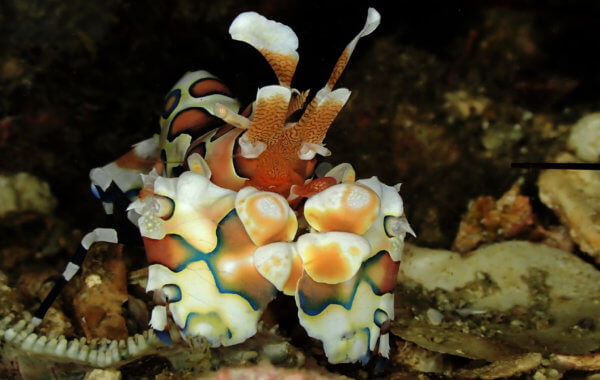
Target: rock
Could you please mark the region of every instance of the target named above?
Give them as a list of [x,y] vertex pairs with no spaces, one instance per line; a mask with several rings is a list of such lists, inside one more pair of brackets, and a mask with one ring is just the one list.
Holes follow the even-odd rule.
[[538,353],[528,353],[511,358],[495,362],[478,368],[468,369],[463,369],[455,372],[455,375],[461,378],[474,379],[487,379],[506,378],[516,376],[522,373],[531,371],[539,366],[542,362],[542,355]]
[[127,278],[125,265],[121,258],[122,246],[105,243],[98,243],[91,247],[84,262],[81,275],[80,288],[73,301],[73,305],[77,318],[89,341],[94,338],[127,339],[129,335],[123,313],[122,305],[128,299],[127,288]]
[[53,210],[57,203],[57,201],[51,193],[48,183],[37,178],[25,172],[21,172],[10,176],[4,175],[0,175],[0,217],[14,211],[36,211],[44,214],[48,214]]
[[94,369],[85,374],[84,380],[120,380],[122,377],[121,373],[117,370],[113,369]]
[[451,249],[461,252],[468,252],[483,243],[500,241],[522,236],[533,229],[534,218],[529,198],[520,194],[520,182],[516,182],[498,201],[490,196],[479,197],[469,205],[468,211],[462,218],[457,235]]
[[[510,241],[488,245],[466,255],[444,250],[436,250],[407,245],[400,268],[397,287],[396,318],[392,324],[392,333],[432,351],[491,361],[504,360],[525,352],[569,354],[586,354],[600,347],[600,272],[574,255],[545,245],[519,241]],[[438,310],[444,317],[439,325],[431,325],[426,315],[431,308]]]
[[392,358],[394,362],[408,368],[411,372],[423,372],[443,374],[451,371],[452,367],[448,360],[447,356],[442,354],[424,349],[413,343],[410,342],[398,341],[396,353]]
[[574,151],[577,157],[581,160],[589,162],[600,162],[600,112],[586,115],[580,119],[573,125],[568,141],[568,147]]
[[[600,172],[588,170],[545,170],[540,175],[538,182],[540,200],[557,214],[563,224],[568,228],[570,236],[579,246],[581,250],[587,253],[600,263],[600,194],[598,190],[600,186]],[[562,153],[556,158],[555,162],[577,162],[576,158],[568,153]]]

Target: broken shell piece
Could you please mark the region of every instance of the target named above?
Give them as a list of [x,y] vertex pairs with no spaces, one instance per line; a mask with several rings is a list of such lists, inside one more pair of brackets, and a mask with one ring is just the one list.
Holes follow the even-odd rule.
[[[600,173],[592,170],[544,170],[540,175],[538,180],[539,194],[541,201],[553,210],[559,217],[562,223],[567,227],[572,239],[578,244],[581,250],[593,257],[596,263],[600,263],[600,216],[600,195],[598,191],[600,184]],[[576,162],[575,157],[568,153],[561,153],[556,157],[555,162]]]
[[574,151],[579,159],[589,162],[600,162],[600,113],[591,113],[578,120],[571,130],[568,141],[568,147]]
[[300,236],[297,241],[297,249],[299,254],[302,259],[305,271],[314,281],[329,284],[335,284],[348,280],[356,274],[362,263],[363,259],[367,257],[371,252],[371,248],[368,242],[363,238],[354,234],[343,232],[327,232],[323,233],[310,233]]
[[304,215],[308,223],[317,230],[322,232],[335,231],[351,232],[360,235],[364,234],[371,226],[376,219],[379,212],[380,205],[379,198],[376,193],[367,187],[356,183],[343,183],[331,187],[309,198],[305,204]]
[[296,233],[298,225],[295,214],[284,197],[276,193],[264,191],[260,191],[252,187],[245,187],[238,192],[235,201],[236,210],[247,232],[254,244],[259,246],[278,241],[291,241],[294,237]]
[[[390,326],[394,334],[430,350],[466,357],[491,361],[504,360],[522,352],[583,354],[600,349],[600,332],[594,326],[600,313],[600,273],[590,264],[567,252],[539,244],[517,241],[509,241],[485,246],[465,255],[455,252],[409,246],[404,253],[398,278],[396,311],[400,318]],[[444,322],[438,325],[430,324],[426,313],[430,307],[443,312]]]

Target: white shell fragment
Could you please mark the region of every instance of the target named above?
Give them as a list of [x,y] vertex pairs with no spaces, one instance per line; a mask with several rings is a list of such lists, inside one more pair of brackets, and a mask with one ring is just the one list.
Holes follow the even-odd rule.
[[577,157],[582,160],[589,162],[600,162],[600,112],[586,115],[580,119],[573,126],[568,141],[569,148],[575,151]]
[[[395,306],[408,316],[391,327],[395,334],[430,350],[492,361],[502,360],[522,352],[546,352],[574,354],[585,354],[600,348],[600,333],[595,326],[600,315],[600,273],[592,266],[570,253],[544,245],[521,241],[510,241],[483,246],[466,256],[455,252],[408,246],[404,255],[398,276],[399,292],[406,303]],[[443,312],[443,323],[436,327],[437,318],[430,312],[432,308]],[[414,296],[421,305],[416,316],[405,310],[415,310]],[[477,326],[475,331],[464,326]]]

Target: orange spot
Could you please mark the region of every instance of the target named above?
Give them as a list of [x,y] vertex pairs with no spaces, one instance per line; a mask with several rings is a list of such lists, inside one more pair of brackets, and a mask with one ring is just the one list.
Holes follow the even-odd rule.
[[374,263],[368,267],[366,274],[378,288],[381,293],[387,293],[393,291],[397,283],[397,278],[400,262],[395,262],[391,259],[390,254],[386,252]]
[[172,109],[172,108],[177,98],[176,94],[172,94],[167,100],[164,107],[163,112],[166,113],[173,110]]
[[152,188],[147,188],[145,187],[140,190],[139,197],[140,199],[144,199],[145,197],[152,196],[155,194]]
[[189,255],[185,247],[182,246],[178,241],[167,235],[164,239],[158,240],[143,237],[144,245],[148,263],[151,264],[157,263],[167,266],[169,269],[174,270],[180,265],[185,262]]
[[282,289],[285,295],[294,295],[298,281],[302,275],[303,271],[303,267],[301,258],[297,255],[292,262],[292,266],[291,268],[290,275],[288,278]]
[[218,118],[211,115],[207,111],[202,108],[188,108],[175,116],[171,124],[169,135],[170,138],[182,133],[189,133],[194,139],[201,136],[212,129],[222,124],[222,121]]
[[159,158],[145,158],[138,156],[134,149],[132,149],[114,161],[120,168],[138,170],[140,171],[149,172],[155,164]]
[[314,225],[320,232],[338,231],[355,233],[361,235],[366,232],[376,219],[379,211],[379,198],[372,190],[364,186],[356,184],[371,195],[369,200],[365,205],[359,208],[352,208],[347,206],[354,186],[348,186],[342,196],[341,205],[340,209],[327,208],[323,210],[312,208],[305,209],[305,216],[311,225]]
[[[307,177],[311,176],[314,166],[315,160],[304,161],[299,159],[290,159],[284,154],[267,149],[258,158],[249,160],[245,166],[253,171],[245,171],[242,173],[249,173],[248,177],[250,178],[246,185],[253,186],[261,190],[275,192],[287,198],[292,185],[302,185]],[[246,160],[237,160],[238,165]]]
[[226,94],[226,95],[230,96],[232,95],[229,89],[224,84],[217,80],[213,79],[204,79],[198,81],[191,86],[190,90],[190,94],[195,97],[200,97],[216,93]]
[[273,197],[270,195],[262,193],[263,195],[254,196],[248,200],[247,209],[248,212],[256,223],[263,228],[267,225],[272,225],[273,223],[283,219],[286,210],[282,206],[276,199],[271,200],[273,201],[268,201],[269,204],[277,207],[277,214],[280,216],[273,216],[265,214],[259,207],[259,202],[266,200]]
[[239,176],[236,172],[233,161],[233,152],[236,140],[243,131],[237,128],[230,130],[218,139],[206,143],[206,152],[204,156],[212,172],[211,181],[218,186],[237,191],[244,186],[246,179]]
[[305,267],[307,271],[316,282],[329,282],[334,283],[339,282],[348,277],[350,271],[350,267],[342,252],[340,245],[337,243],[330,243],[330,244],[319,246],[313,245],[307,247],[304,253],[305,263]]
[[313,180],[305,185],[296,186],[294,189],[294,192],[301,197],[307,198],[320,192],[338,183],[334,177],[323,177],[319,178]]
[[[238,217],[228,218],[220,225],[221,230],[222,244],[215,258],[215,268],[218,274],[220,285],[228,289],[234,289],[248,294],[259,301],[261,305],[265,305],[273,298],[273,285],[268,281],[259,273],[251,259],[257,246],[253,244],[246,232],[245,228]],[[234,262],[236,265],[229,265]]]
[[264,272],[268,273],[272,271],[272,268],[270,264],[266,263],[264,264],[263,264],[262,268]]

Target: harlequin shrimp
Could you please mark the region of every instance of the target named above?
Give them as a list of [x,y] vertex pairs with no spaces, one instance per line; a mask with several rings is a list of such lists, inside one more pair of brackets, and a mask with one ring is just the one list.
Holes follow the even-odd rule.
[[[234,345],[255,335],[258,322],[268,303],[280,292],[295,298],[299,320],[309,336],[321,340],[330,363],[365,361],[375,352],[389,356],[389,321],[394,318],[393,292],[406,233],[413,233],[405,218],[398,186],[387,186],[374,177],[356,180],[351,164],[340,164],[318,178],[315,174],[316,156],[331,155],[323,143],[327,130],[350,96],[350,91],[344,88],[334,89],[359,39],[373,32],[380,23],[380,14],[370,7],[364,27],[344,49],[327,82],[309,102],[309,94],[290,87],[299,58],[297,37],[291,28],[252,12],[241,13],[228,29],[233,39],[252,45],[266,58],[280,83],[260,88],[253,103],[244,109],[219,79],[206,71],[189,72],[180,79],[166,97],[160,120],[161,132],[135,145],[131,151],[113,162],[91,171],[92,189],[109,215],[125,205],[130,220],[140,229],[149,265],[147,291],[154,292],[157,305],[153,308],[150,325],[166,341],[169,314],[184,338],[202,336],[213,346]],[[31,322],[38,324],[64,284],[77,272],[89,247],[98,241],[118,242],[114,229],[96,229],[83,238],[80,248]]]

